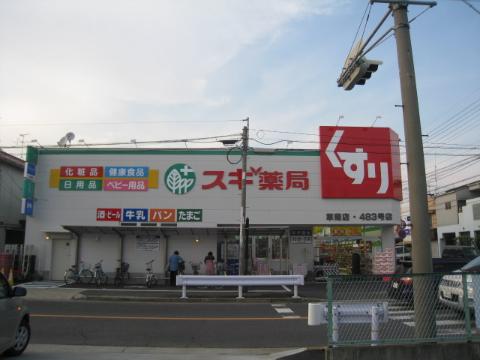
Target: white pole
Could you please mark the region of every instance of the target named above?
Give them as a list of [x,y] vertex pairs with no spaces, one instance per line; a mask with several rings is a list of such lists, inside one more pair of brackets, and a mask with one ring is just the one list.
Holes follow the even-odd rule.
[[375,342],[378,342],[379,338],[380,321],[379,320],[380,311],[379,306],[375,305],[373,306],[372,307],[372,313],[371,334],[372,346],[376,346]]
[[244,299],[243,294],[243,286],[238,286],[238,295],[237,299]]
[[300,298],[298,295],[298,285],[294,285],[294,295],[291,297],[296,299]]
[[339,339],[339,316],[337,308],[334,305],[333,309],[332,324],[333,322],[332,331],[332,341],[333,343],[337,343]]
[[186,294],[186,284],[183,284],[182,287],[182,294],[181,299],[188,299],[187,295]]

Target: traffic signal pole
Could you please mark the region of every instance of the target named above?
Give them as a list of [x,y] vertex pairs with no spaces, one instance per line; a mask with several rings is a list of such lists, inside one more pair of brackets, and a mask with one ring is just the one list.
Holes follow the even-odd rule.
[[[407,11],[408,1],[390,2],[394,20],[400,78],[407,160],[410,209],[412,228],[412,257],[413,273],[432,273],[432,260],[430,240],[430,230],[428,213],[427,192],[423,145],[414,67]],[[432,300],[436,295],[433,278],[414,277],[415,336],[420,339],[434,338],[436,334],[435,312],[432,308]],[[436,4],[430,2],[431,7]],[[413,5],[421,2],[412,2]]]

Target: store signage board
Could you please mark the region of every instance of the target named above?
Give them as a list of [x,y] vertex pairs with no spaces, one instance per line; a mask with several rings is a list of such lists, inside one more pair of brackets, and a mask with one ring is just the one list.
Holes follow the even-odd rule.
[[24,177],[29,179],[33,179],[35,176],[36,172],[36,168],[35,164],[26,162],[25,164],[24,171]]
[[149,221],[152,222],[167,222],[175,223],[176,221],[176,210],[174,209],[162,209],[154,208],[149,210]]
[[144,180],[116,179],[105,179],[103,189],[105,191],[148,191],[148,180]]
[[202,209],[177,209],[177,222],[202,222],[203,214],[203,213]]
[[22,200],[21,209],[21,213],[28,216],[33,216],[33,199],[27,199],[23,198]]
[[105,177],[108,178],[148,178],[149,174],[149,167],[115,166],[105,166]]
[[151,237],[138,237],[140,238],[136,238],[135,246],[135,250],[137,251],[150,252],[156,252],[160,251],[160,240],[159,238]]
[[312,230],[308,229],[291,229],[289,233],[289,239],[292,244],[308,243],[312,243]]
[[203,222],[203,209],[162,209],[154,208],[150,209],[146,208],[96,208],[96,221],[121,221],[131,223],[142,223],[146,222],[153,223],[165,223],[188,222]]
[[60,169],[60,177],[65,178],[103,178],[103,167],[99,166],[61,166]]
[[[42,171],[37,170],[36,181],[43,184],[48,182],[48,188],[35,189],[35,197],[52,199],[51,210],[63,223],[95,225],[110,219],[97,219],[96,210],[100,208],[122,208],[121,222],[139,224],[152,223],[177,224],[181,227],[215,227],[219,224],[239,224],[239,200],[242,184],[241,170],[238,164],[230,164],[222,151],[162,151],[143,153],[132,151],[131,155],[104,150],[92,149],[76,154],[68,153],[52,156],[48,154],[41,155]],[[342,225],[374,225],[395,224],[400,222],[400,208],[398,200],[387,198],[356,198],[348,199],[326,198],[322,196],[322,174],[320,170],[320,152],[315,150],[287,151],[280,150],[270,155],[251,153],[245,177],[248,197],[248,213],[253,224],[292,224],[301,229],[310,224],[331,226]],[[141,208],[148,210],[139,221],[124,218],[124,208],[133,209]],[[84,213],[76,212],[76,218],[70,213],[59,210],[71,206],[72,201],[90,211]],[[148,178],[120,177],[145,174],[148,169]],[[86,177],[93,174],[99,177]],[[171,185],[168,189],[166,181]]]
[[34,194],[35,190],[35,183],[31,180],[27,178],[24,179],[23,188],[23,197],[29,199],[33,199]]
[[102,191],[102,180],[72,179],[71,180],[67,179],[61,179],[59,185],[59,190],[66,191]]
[[144,208],[124,208],[123,210],[122,217],[122,221],[127,222],[147,222],[148,220],[148,209]]
[[400,166],[399,143],[398,135],[389,128],[320,126],[320,154],[322,189],[322,198],[367,198],[371,199],[380,198],[402,200],[402,195]]
[[98,208],[96,214],[96,220],[99,221],[114,221],[119,222],[121,221],[122,209],[118,208]]

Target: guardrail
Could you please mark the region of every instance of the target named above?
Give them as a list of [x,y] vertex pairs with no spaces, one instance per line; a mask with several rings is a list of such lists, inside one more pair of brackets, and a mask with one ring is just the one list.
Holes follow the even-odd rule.
[[187,286],[234,286],[238,287],[238,294],[237,299],[243,299],[243,286],[294,286],[294,293],[292,298],[299,298],[298,293],[298,286],[304,285],[304,277],[301,275],[240,275],[220,276],[213,275],[209,276],[195,275],[178,275],[176,278],[176,286],[182,286],[182,299],[187,299]]
[[[332,305],[332,342],[339,342],[339,332],[340,324],[354,324],[371,323],[371,338],[372,342],[379,342],[380,324],[388,322],[388,302],[383,303],[364,303],[336,304]],[[316,326],[329,323],[329,309],[327,303],[308,303],[308,326]]]

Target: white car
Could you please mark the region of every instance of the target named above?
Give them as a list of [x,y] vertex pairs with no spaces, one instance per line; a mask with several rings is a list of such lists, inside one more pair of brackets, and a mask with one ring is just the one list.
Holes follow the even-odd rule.
[[4,276],[0,272],[0,358],[2,354],[9,356],[18,356],[25,350],[29,342],[31,334],[28,309],[23,305],[23,301],[19,297],[26,296],[26,288],[18,287],[11,288]]
[[[440,303],[456,309],[462,311],[464,310],[464,288],[461,274],[457,275],[444,275],[440,281],[438,294]],[[473,300],[472,275],[466,275],[467,286],[468,296],[468,305],[472,310],[473,306]],[[460,270],[455,271],[460,273]]]

